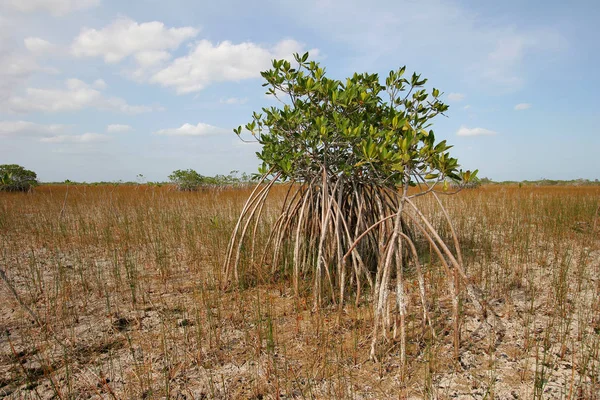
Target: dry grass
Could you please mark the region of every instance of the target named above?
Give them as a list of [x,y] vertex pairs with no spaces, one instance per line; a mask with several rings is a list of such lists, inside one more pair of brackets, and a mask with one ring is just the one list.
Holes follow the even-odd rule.
[[[366,302],[356,308],[351,301],[341,313],[332,307],[312,313],[309,289],[299,298],[293,297],[285,265],[273,276],[268,268],[246,262],[244,288],[226,291],[219,290],[222,265],[229,237],[249,190],[243,189],[186,193],[140,186],[44,186],[29,194],[0,193],[0,265],[18,296],[3,282],[0,286],[0,396],[15,398],[451,398],[537,398],[596,399],[600,390],[600,187],[540,187],[490,186],[462,192],[444,200],[461,238],[467,271],[485,293],[504,325],[503,336],[481,335],[478,320],[465,299],[463,305],[461,358],[453,358],[449,299],[442,270],[435,257],[423,256],[428,276],[427,290],[435,321],[435,337],[423,325],[418,312],[410,313],[407,370],[400,371],[397,344],[392,340],[380,344],[380,363],[368,362],[372,313]],[[276,218],[285,190],[281,187],[268,203],[267,218]],[[422,204],[443,231],[442,218],[431,202]],[[412,283],[410,304],[418,304],[416,284]]]

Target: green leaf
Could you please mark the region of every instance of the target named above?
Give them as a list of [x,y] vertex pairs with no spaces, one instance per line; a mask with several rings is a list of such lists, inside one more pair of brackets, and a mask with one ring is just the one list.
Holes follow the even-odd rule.
[[[415,73],[407,79],[403,77],[406,67],[391,71],[381,79],[377,73],[356,73],[342,81],[328,77],[325,68],[315,61],[309,61],[309,53],[293,55],[298,65],[293,67],[288,60],[274,60],[272,69],[261,72],[269,95],[281,92],[289,93],[294,101],[283,106],[272,106],[252,115],[252,120],[245,128],[255,133],[259,143],[263,146],[257,157],[269,168],[300,181],[307,181],[325,164],[332,177],[345,176],[348,180],[369,181],[376,185],[402,186],[406,170],[423,174],[429,179],[438,179],[458,173],[458,162],[446,152],[451,148],[445,141],[437,143],[430,127],[432,118],[448,108],[439,99],[441,90],[422,87],[428,81]],[[239,126],[233,130],[238,136],[243,132]],[[409,88],[412,94],[407,97],[406,92]]]

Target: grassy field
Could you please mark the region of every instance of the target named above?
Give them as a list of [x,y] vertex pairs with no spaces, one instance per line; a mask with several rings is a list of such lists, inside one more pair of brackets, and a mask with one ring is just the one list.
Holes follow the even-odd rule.
[[[501,323],[493,333],[480,331],[478,318],[463,295],[460,357],[453,355],[451,306],[441,266],[423,244],[428,296],[434,320],[433,329],[425,328],[420,317],[417,282],[409,280],[408,362],[405,368],[399,367],[397,343],[392,338],[379,344],[379,362],[368,361],[373,310],[367,301],[348,301],[342,311],[332,306],[313,311],[309,281],[299,298],[292,296],[291,284],[283,267],[274,272],[259,263],[244,263],[245,287],[220,290],[222,267],[229,238],[250,189],[227,189],[182,193],[165,187],[127,186],[47,185],[29,194],[0,192],[0,268],[7,275],[0,285],[0,398],[228,398],[353,398],[598,399],[600,388],[600,186],[556,186],[550,187],[486,186],[443,198],[458,232],[468,274],[482,290]],[[286,188],[277,188],[268,203],[256,246],[265,244],[267,223],[277,218]],[[433,202],[423,197],[421,205],[444,233],[443,219]]]

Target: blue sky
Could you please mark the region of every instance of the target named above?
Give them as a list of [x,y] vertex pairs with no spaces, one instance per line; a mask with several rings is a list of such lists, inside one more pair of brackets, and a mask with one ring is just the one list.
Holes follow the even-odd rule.
[[273,104],[261,86],[260,70],[268,69],[272,58],[289,58],[293,52],[311,51],[311,56],[321,62],[331,76],[340,79],[359,71],[386,73],[403,65],[429,79],[429,84],[442,90],[450,107],[448,118],[440,117],[434,122],[435,135],[455,145],[454,153],[465,169],[479,168],[481,175],[497,180],[600,178],[600,78],[596,71],[599,63],[600,5],[597,1],[481,1],[419,0],[389,1],[325,0],[255,2],[231,0],[212,2],[185,0],[0,0],[0,164],[17,163],[34,170],[43,181],[135,180],[140,173],[150,180],[165,180],[174,169],[192,168],[205,175],[226,174],[233,170],[256,172],[258,145],[241,144],[231,129],[250,121],[251,112]]

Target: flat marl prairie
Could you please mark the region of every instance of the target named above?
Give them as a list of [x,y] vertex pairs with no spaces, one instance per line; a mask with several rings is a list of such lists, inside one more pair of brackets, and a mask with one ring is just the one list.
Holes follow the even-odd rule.
[[[378,346],[379,362],[368,361],[373,311],[367,300],[368,286],[358,304],[349,300],[341,311],[331,305],[313,311],[309,278],[299,297],[294,297],[286,263],[272,267],[268,260],[244,258],[241,264],[242,285],[221,290],[223,265],[230,236],[250,189],[212,189],[190,193],[142,185],[44,185],[29,193],[0,193],[0,268],[7,276],[0,286],[0,396],[15,398],[492,398],[596,399],[600,389],[600,186],[531,186],[489,185],[442,197],[461,242],[466,270],[502,323],[501,332],[484,332],[466,296],[461,296],[461,346],[458,360],[453,354],[450,298],[443,269],[435,254],[423,258],[432,325],[425,324],[419,308],[418,285],[407,266],[407,291],[409,295],[407,365],[400,368],[398,344],[390,331]],[[268,244],[268,224],[278,217],[286,191],[283,185],[271,193],[253,245],[260,248]],[[421,206],[442,233],[449,233],[434,203],[424,199]]]

